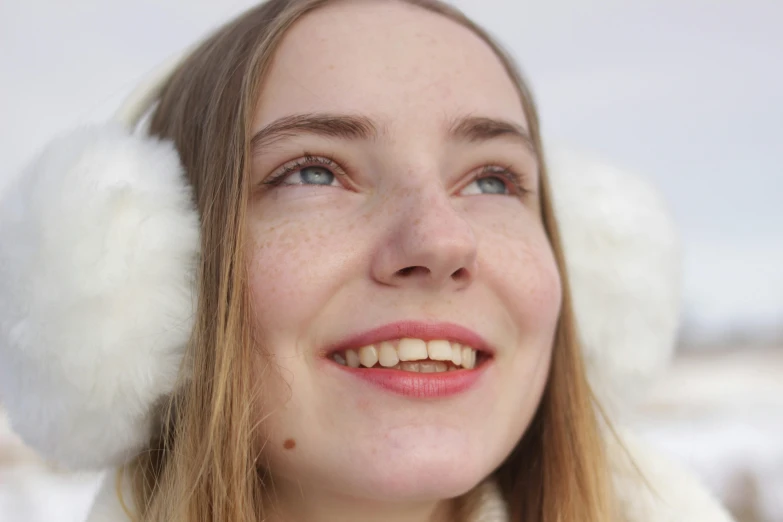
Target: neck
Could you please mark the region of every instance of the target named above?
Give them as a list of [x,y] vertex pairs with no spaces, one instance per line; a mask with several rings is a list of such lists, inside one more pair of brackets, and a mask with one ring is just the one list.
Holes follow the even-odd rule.
[[265,503],[269,508],[266,519],[272,522],[452,522],[456,520],[455,511],[455,502],[451,500],[423,501],[402,503],[364,499],[328,492],[306,491],[293,485],[276,484],[270,496]]

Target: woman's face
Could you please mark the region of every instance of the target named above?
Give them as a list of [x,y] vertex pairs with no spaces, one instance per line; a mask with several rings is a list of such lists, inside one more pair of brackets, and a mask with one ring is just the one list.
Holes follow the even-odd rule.
[[560,279],[540,214],[538,167],[518,93],[492,50],[472,32],[439,15],[398,2],[335,3],[306,16],[288,32],[267,75],[255,120],[252,168],[253,193],[249,215],[249,281],[258,340],[265,354],[259,356],[257,379],[262,392],[264,458],[283,493],[286,487],[358,499],[393,501],[449,498],[466,492],[491,473],[509,454],[527,427],[543,392],[561,300]]

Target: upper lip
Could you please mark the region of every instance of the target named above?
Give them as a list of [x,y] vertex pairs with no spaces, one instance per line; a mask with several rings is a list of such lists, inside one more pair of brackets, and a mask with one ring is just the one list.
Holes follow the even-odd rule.
[[400,321],[380,326],[354,335],[332,345],[325,350],[326,357],[333,353],[352,349],[357,350],[361,347],[382,342],[406,338],[420,339],[425,341],[434,340],[444,340],[468,346],[476,350],[490,355],[494,354],[494,349],[479,334],[468,328],[454,323],[442,322]]

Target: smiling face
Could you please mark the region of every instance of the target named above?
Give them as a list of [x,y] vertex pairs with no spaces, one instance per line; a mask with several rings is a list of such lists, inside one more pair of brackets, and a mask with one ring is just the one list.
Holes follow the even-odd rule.
[[289,491],[372,501],[420,501],[449,498],[466,492],[489,474],[506,458],[528,426],[544,389],[561,301],[560,277],[540,215],[538,165],[518,91],[491,48],[469,30],[439,15],[399,2],[343,2],[317,10],[296,23],[286,35],[266,76],[253,127],[252,194],[248,215],[249,283],[258,341],[266,353],[258,359],[258,383],[262,386],[264,458],[276,480],[279,497]]

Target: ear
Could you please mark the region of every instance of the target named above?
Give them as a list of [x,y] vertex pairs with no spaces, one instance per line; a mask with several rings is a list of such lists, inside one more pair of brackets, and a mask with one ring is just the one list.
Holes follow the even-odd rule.
[[651,380],[669,363],[673,353],[679,324],[680,304],[681,252],[674,223],[658,192],[645,179],[568,150],[552,149],[547,156],[556,215],[559,224],[577,323],[592,386],[605,406],[614,410],[631,405],[645,390]]
[[134,135],[115,123],[77,131],[53,141],[27,170],[5,190],[0,205],[0,397],[6,408],[13,428],[31,446],[47,458],[73,468],[98,468],[120,463],[147,444],[155,421],[154,404],[173,392],[183,361],[183,354],[192,329],[195,297],[193,276],[199,252],[199,220],[174,145]]

